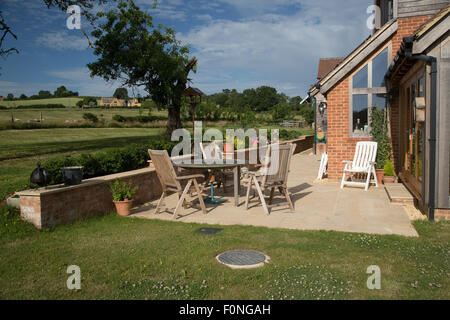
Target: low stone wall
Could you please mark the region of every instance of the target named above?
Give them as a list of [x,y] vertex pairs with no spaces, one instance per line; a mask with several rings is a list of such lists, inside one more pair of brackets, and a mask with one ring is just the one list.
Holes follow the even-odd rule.
[[[152,201],[160,196],[162,191],[160,183],[157,177],[155,169],[151,168],[146,168],[138,170],[84,180],[81,185],[66,187],[62,185],[43,188],[32,190],[19,191],[21,215],[23,219],[30,222],[38,228],[46,228],[69,223],[85,218],[107,214],[115,210],[110,191],[109,186],[117,179],[128,182],[139,188],[134,198],[134,205],[140,205]],[[295,153],[300,153],[312,148],[313,144],[313,136],[306,136],[298,139],[282,143],[292,143],[296,145]]]

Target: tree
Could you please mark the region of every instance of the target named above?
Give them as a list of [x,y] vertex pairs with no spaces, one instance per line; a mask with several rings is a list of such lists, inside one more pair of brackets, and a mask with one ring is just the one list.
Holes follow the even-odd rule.
[[20,97],[21,100],[26,100],[27,98],[28,97],[24,94],[21,94]]
[[50,92],[51,91],[44,90],[40,90],[38,94],[39,99],[42,99],[51,98],[52,96]]
[[124,99],[124,100],[128,99],[128,92],[126,88],[117,88],[112,96],[118,99]]
[[14,95],[12,93],[8,93],[7,96],[6,100],[12,101],[13,99],[14,101]]
[[132,87],[143,87],[150,95],[153,101],[159,106],[168,105],[169,118],[165,132],[170,135],[173,130],[181,127],[180,111],[182,103],[182,96],[184,92],[190,71],[195,71],[197,60],[188,58],[189,51],[188,47],[182,46],[175,36],[175,32],[169,28],[161,26],[155,28],[152,23],[152,17],[143,11],[130,0],[120,0],[116,9],[98,13],[98,17],[105,18],[105,22],[96,27],[91,35],[97,39],[94,43],[94,54],[98,57],[97,61],[87,64],[92,76],[99,76],[107,81],[114,80],[120,80],[123,86]]
[[54,93],[54,96],[57,97],[64,97],[66,92],[67,92],[67,90],[65,86],[60,86],[59,89],[58,87]]
[[301,104],[299,108],[300,114],[303,118],[308,124],[312,124],[314,121],[314,109],[312,105],[308,104],[303,104],[302,106]]

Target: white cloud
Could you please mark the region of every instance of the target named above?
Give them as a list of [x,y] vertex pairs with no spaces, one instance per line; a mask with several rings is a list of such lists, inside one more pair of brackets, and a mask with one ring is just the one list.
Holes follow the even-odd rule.
[[44,33],[36,38],[36,44],[41,46],[56,50],[86,50],[88,46],[88,40],[83,36],[70,35],[68,31],[52,31],[50,32]]
[[[214,20],[205,25],[193,28],[187,33],[177,35],[183,42],[191,44],[192,52],[199,60],[198,73],[192,77],[196,85],[210,93],[226,88],[235,88],[239,90],[263,84],[273,86],[289,95],[305,95],[309,87],[315,80],[319,58],[345,56],[349,53],[371,33],[366,27],[366,5],[358,0],[347,1],[344,7],[340,1],[280,0],[274,4],[285,4],[300,3],[303,9],[291,15],[265,14],[236,21],[228,20]],[[255,1],[222,0],[243,9]],[[259,6],[268,8],[273,1],[258,0]],[[230,77],[240,81],[229,81]],[[211,81],[215,77],[216,81]]]

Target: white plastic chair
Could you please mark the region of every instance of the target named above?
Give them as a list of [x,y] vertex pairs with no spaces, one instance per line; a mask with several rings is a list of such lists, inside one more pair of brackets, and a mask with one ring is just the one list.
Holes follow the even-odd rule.
[[[341,189],[343,189],[345,185],[354,186],[364,186],[366,191],[368,190],[370,183],[375,183],[376,187],[378,187],[378,182],[377,180],[375,166],[376,162],[375,162],[377,154],[377,142],[359,142],[357,143],[353,161],[342,161],[346,164],[344,169],[341,186]],[[367,174],[366,182],[347,181],[346,173],[349,173],[352,180],[354,179],[354,174]],[[371,179],[372,173],[374,178],[375,179]]]

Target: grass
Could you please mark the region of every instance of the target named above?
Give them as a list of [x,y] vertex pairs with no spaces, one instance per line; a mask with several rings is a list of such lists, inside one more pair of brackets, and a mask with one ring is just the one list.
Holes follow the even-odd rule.
[[65,97],[63,98],[52,98],[44,99],[26,100],[4,101],[0,101],[0,105],[2,106],[11,107],[16,107],[21,105],[24,106],[34,105],[55,104],[61,104],[66,106],[67,107],[75,107],[77,102],[83,99],[82,97]]
[[[29,120],[40,119],[42,112],[43,123],[52,124],[63,124],[67,121],[83,121],[83,113],[94,113],[100,120],[111,121],[114,115],[131,116],[139,116],[141,112],[137,109],[100,109],[94,108],[90,109],[70,108],[65,109],[26,109],[4,110],[0,110],[0,124],[4,124],[11,123],[11,113],[13,113],[15,119],[20,119],[22,123]],[[152,111],[150,115],[166,117],[167,115],[167,111]],[[141,115],[148,115],[148,110],[143,110]]]
[[113,147],[123,147],[131,143],[144,143],[161,134],[164,129],[150,128],[121,128],[69,129],[64,129],[17,130],[4,130],[0,131],[0,200],[11,193],[28,188],[29,178],[32,171],[36,167],[36,163],[57,155],[68,155],[77,154],[83,152],[90,153],[99,151]]
[[[19,220],[17,216],[0,207],[0,285],[0,299],[450,299],[449,262],[450,223],[416,222],[415,226],[421,238],[413,238],[329,232],[281,230],[238,226],[225,227],[221,233],[211,236],[194,233],[201,225],[118,217],[114,214],[48,230],[39,231]],[[244,248],[261,250],[271,257],[271,263],[259,269],[247,270],[231,270],[215,261],[215,256],[221,251]],[[67,270],[68,265],[78,265],[81,269],[81,290],[71,291],[66,288]],[[369,265],[378,265],[381,269],[381,290],[369,290],[366,286],[367,277],[366,270]]]

